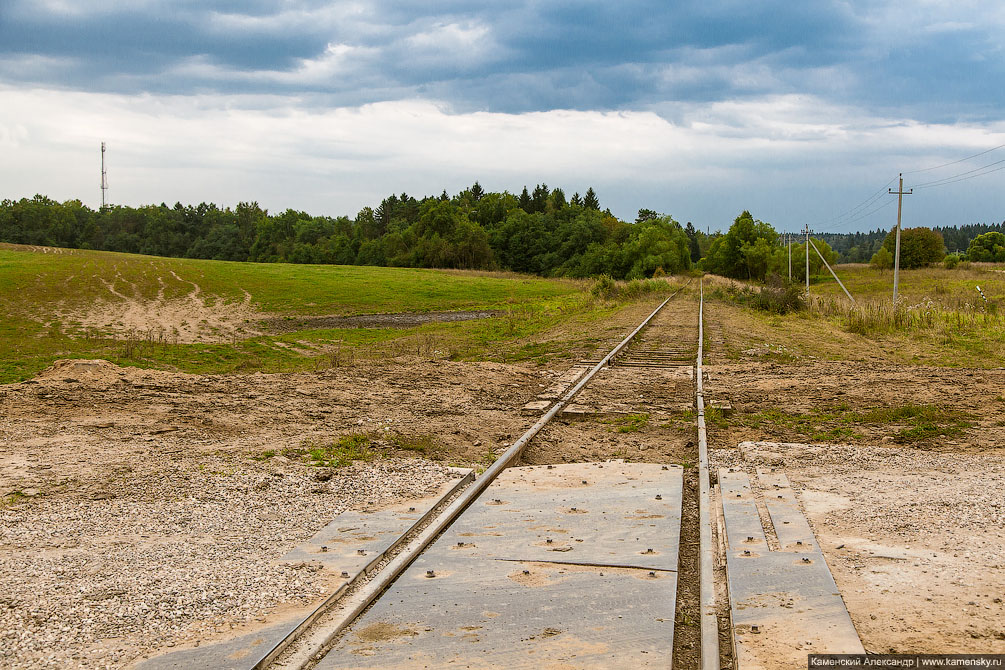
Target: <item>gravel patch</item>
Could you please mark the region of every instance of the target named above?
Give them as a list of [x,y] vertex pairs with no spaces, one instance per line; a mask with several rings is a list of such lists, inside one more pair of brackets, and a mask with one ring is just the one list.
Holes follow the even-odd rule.
[[899,447],[758,442],[747,442],[734,449],[713,449],[709,455],[715,467],[737,466],[750,473],[760,465],[781,468],[796,491],[866,650],[877,653],[1005,653],[1005,565],[1000,548],[1005,544],[1005,454],[1001,449],[955,453]]
[[365,314],[348,316],[284,317],[274,317],[259,321],[260,327],[271,333],[288,333],[311,329],[366,328],[383,328],[404,329],[435,322],[455,322],[491,318],[503,313],[498,310],[470,310],[464,311]]
[[280,605],[305,605],[326,592],[325,576],[316,564],[278,564],[278,559],[345,509],[371,507],[430,494],[452,477],[444,467],[418,460],[385,460],[326,471],[274,460],[261,462],[223,456],[176,464],[168,471],[126,476],[114,488],[114,497],[90,501],[61,495],[22,500],[0,510],[0,666],[7,668],[118,668],[153,650],[211,637],[259,619]]

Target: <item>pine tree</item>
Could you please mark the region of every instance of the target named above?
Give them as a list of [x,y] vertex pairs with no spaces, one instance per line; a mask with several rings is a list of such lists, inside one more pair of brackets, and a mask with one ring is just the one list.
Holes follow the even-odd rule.
[[552,207],[556,211],[560,211],[567,206],[566,198],[564,192],[561,188],[555,188],[548,197]]
[[532,196],[532,206],[535,213],[540,212],[546,212],[547,200],[550,192],[546,184],[540,184],[535,187]]
[[475,181],[470,190],[472,196],[476,202],[480,200],[484,195],[484,191],[478,181]]
[[599,200],[593,188],[589,187],[583,199],[583,206],[588,209],[599,210],[600,206]]
[[528,213],[531,213],[532,207],[532,201],[529,193],[525,185],[520,196],[519,195],[518,203],[519,207]]
[[578,207],[582,207],[583,203],[581,198],[578,192],[575,192],[570,200],[570,204]]
[[653,210],[643,208],[638,210],[638,214],[635,222],[636,224],[645,222],[646,221],[654,220],[658,218],[659,214]]

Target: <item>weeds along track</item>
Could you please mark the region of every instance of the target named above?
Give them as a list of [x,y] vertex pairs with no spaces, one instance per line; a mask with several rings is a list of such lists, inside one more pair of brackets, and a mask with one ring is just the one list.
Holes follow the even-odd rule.
[[[693,407],[693,370],[699,337],[693,305],[673,300],[690,286],[690,280],[666,299],[628,335],[604,356],[588,363],[588,367],[527,431],[514,442],[498,459],[470,484],[453,491],[442,499],[425,518],[400,538],[378,563],[361,572],[359,577],[331,596],[309,617],[271,650],[254,668],[306,669],[317,666],[347,628],[375,603],[388,588],[489,486],[506,469],[520,461],[528,444],[558,416],[568,413],[575,414],[574,399],[601,377],[608,384],[611,375],[601,372],[615,370],[627,374],[648,372],[636,368],[685,370],[669,390],[669,397]],[[690,487],[685,487],[682,515],[696,517],[684,521],[685,526],[697,531],[697,500],[690,500]],[[697,588],[687,589],[688,608],[697,610]],[[695,581],[698,575],[680,575],[677,583]],[[682,654],[683,666],[675,662],[673,667],[688,667],[687,654]],[[680,647],[697,649],[696,639]],[[691,572],[690,565],[681,565],[681,570]],[[602,389],[600,395],[606,397],[609,391]],[[675,643],[675,661],[678,654]]]

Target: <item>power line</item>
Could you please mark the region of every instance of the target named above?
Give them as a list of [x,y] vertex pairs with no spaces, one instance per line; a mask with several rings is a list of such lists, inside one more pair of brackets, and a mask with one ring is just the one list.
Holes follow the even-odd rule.
[[[945,183],[955,183],[961,181],[966,181],[966,180],[982,176],[1003,170],[1005,170],[1005,166],[1002,166],[993,170],[989,170],[986,172],[968,177],[953,180]],[[934,186],[941,186],[946,184],[937,184]]]
[[1005,143],[976,154],[960,159],[939,165],[911,171],[904,172],[904,174],[912,174],[930,171],[967,161],[981,156],[1001,148],[1005,147]]
[[[860,219],[867,215],[857,216],[862,210],[872,206],[879,199],[886,194],[886,189],[898,178],[893,178],[885,184],[877,191],[856,206],[832,218],[819,221],[814,225],[820,225],[829,224],[820,229],[822,231],[829,231]],[[845,221],[846,217],[850,220]]]
[[922,188],[938,186],[965,180],[981,176],[995,172],[1004,168],[999,168],[982,172],[988,168],[1005,163],[1005,158],[993,163],[961,173],[940,179],[915,185],[915,188]]
[[864,213],[857,217],[849,220],[841,225],[844,225],[858,221],[868,217],[880,211],[893,204],[895,202],[892,200],[887,200],[881,205],[875,208],[868,212]]

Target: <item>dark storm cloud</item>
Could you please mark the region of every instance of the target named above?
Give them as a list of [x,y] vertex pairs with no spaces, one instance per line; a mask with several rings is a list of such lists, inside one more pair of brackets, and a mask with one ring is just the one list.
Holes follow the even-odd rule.
[[992,115],[1002,100],[1003,66],[995,22],[936,30],[924,21],[924,8],[915,12],[914,34],[887,33],[881,3],[771,1],[767,2],[541,2],[473,4],[469,2],[239,2],[235,0],[118,2],[75,0],[13,0],[0,9],[0,81],[75,89],[120,92],[298,94],[320,105],[350,105],[413,97],[436,98],[458,111],[480,110],[519,112],[564,108],[580,110],[654,108],[665,102],[706,102],[798,92],[873,108],[909,109],[941,117]]

